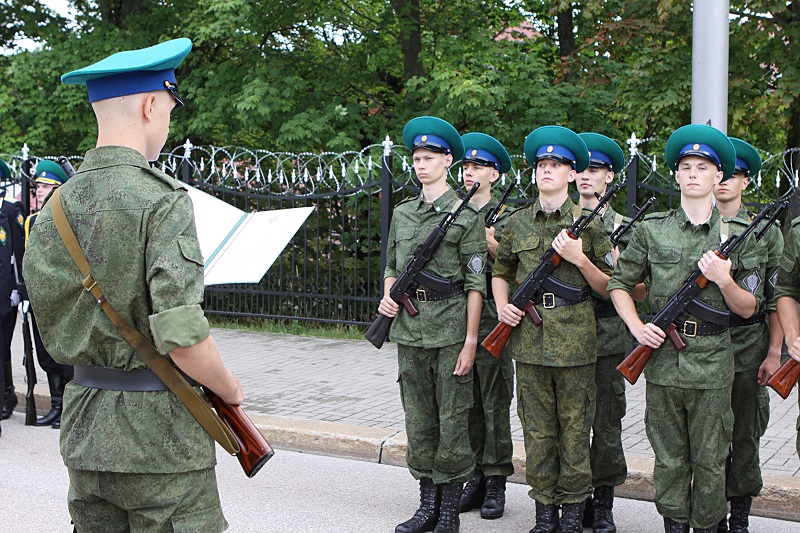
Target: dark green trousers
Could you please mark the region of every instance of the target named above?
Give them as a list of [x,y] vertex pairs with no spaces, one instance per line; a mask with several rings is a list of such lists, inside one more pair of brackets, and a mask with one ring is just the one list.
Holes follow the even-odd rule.
[[592,493],[589,438],[595,410],[595,364],[573,367],[552,367],[516,362],[518,412],[523,428],[526,457],[526,479],[531,488],[528,495],[538,502],[549,505],[583,502]]
[[473,371],[463,377],[453,375],[457,358],[464,344],[430,349],[398,345],[399,382],[408,442],[406,458],[409,470],[416,479],[424,477],[431,478],[435,484],[467,481],[471,477],[475,464],[470,442],[468,428],[469,411],[473,403]]
[[595,369],[595,382],[597,390],[596,408],[592,432],[590,455],[593,486],[618,486],[626,480],[627,468],[622,442],[622,420],[626,412],[625,379],[616,367],[621,363],[625,355],[623,353],[598,357]]
[[734,417],[733,433],[731,449],[728,457],[726,491],[727,498],[746,496],[758,496],[763,485],[759,458],[760,439],[766,430],[770,414],[769,395],[767,389],[758,385],[758,370],[735,373],[731,401]]
[[731,387],[716,389],[688,389],[656,385],[648,382],[646,386],[646,406],[645,421],[647,434],[655,455],[655,463],[653,477],[656,493],[655,502],[658,513],[679,523],[687,523],[693,528],[708,528],[718,523],[727,513],[725,468],[733,429],[733,413],[731,409]]
[[473,371],[473,391],[474,403],[469,413],[469,432],[472,449],[475,454],[475,464],[488,476],[510,476],[515,472],[512,462],[513,454],[513,447],[511,435],[510,408],[514,387],[514,367],[509,355],[504,352],[498,359],[479,344]]

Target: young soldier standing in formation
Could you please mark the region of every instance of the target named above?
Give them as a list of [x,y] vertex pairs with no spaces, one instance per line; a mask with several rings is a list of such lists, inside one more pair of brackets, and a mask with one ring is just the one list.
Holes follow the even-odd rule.
[[[496,358],[482,346],[478,345],[473,374],[473,390],[474,402],[469,419],[469,431],[472,448],[475,454],[475,472],[462,493],[460,505],[461,513],[479,507],[482,518],[491,520],[504,515],[506,478],[513,474],[513,447],[511,438],[510,407],[513,396],[514,366],[507,352]],[[475,183],[480,183],[480,187],[471,200],[483,221],[488,211],[497,207],[499,202],[492,194],[492,186],[502,174],[508,173],[511,168],[511,160],[505,148],[494,137],[481,133],[468,133],[461,138],[466,149],[462,167],[465,189],[470,190]],[[499,238],[510,212],[504,205],[496,222],[485,230],[489,256],[486,271],[487,282],[491,283],[491,269],[497,253],[498,242],[495,237]],[[488,285],[488,294],[483,303],[478,339],[484,339],[498,323],[495,303]]]
[[[590,452],[594,497],[586,500],[583,525],[594,529],[595,533],[614,533],[616,529],[613,518],[614,487],[624,483],[627,475],[627,469],[622,442],[622,419],[626,413],[625,380],[616,367],[621,363],[630,345],[630,336],[625,325],[619,317],[610,300],[595,297],[595,314],[597,325],[597,362],[595,368],[595,384],[597,388],[597,397]],[[621,172],[625,163],[624,154],[615,141],[605,136],[594,133],[580,133],[580,137],[588,147],[590,160],[587,169],[576,176],[580,207],[593,210],[599,203],[595,194],[605,195],[607,186],[614,181],[615,173]],[[609,202],[599,216],[608,235],[628,219],[615,212]],[[643,284],[636,289],[635,300],[643,300],[645,288]],[[611,266],[619,251],[614,249],[605,259]]]
[[745,288],[745,279],[751,272],[743,264],[757,264],[758,249],[748,242],[727,261],[714,254],[724,236],[741,233],[748,224],[737,219],[724,220],[712,202],[713,185],[732,176],[735,163],[735,151],[727,137],[716,129],[701,124],[679,128],[667,141],[666,162],[676,172],[675,177],[681,191],[681,208],[648,216],[635,229],[628,246],[622,253],[609,286],[615,307],[639,343],[655,349],[646,368],[646,430],[655,455],[654,479],[657,511],[664,517],[665,529],[669,533],[688,532],[690,525],[698,532],[713,532],[727,511],[725,496],[725,468],[732,432],[731,388],[734,376],[734,362],[729,328],[686,314],[675,323],[684,339],[687,347],[681,351],[665,340],[665,333],[652,323],[644,324],[640,319],[631,296],[634,286],[650,278],[650,300],[654,314],[676,293],[691,272],[699,267],[709,282],[699,295],[702,301],[720,309],[726,308],[747,319],[757,310],[759,298]]
[[[776,312],[774,293],[775,275],[783,248],[783,238],[778,225],[772,225],[756,245],[758,252],[755,256],[749,254],[742,258],[742,265],[748,272],[744,286],[766,302],[752,318],[746,320],[734,315],[731,319],[731,338],[734,354],[735,371],[731,398],[734,417],[732,444],[727,467],[726,496],[730,503],[730,524],[724,517],[717,527],[719,532],[741,533],[747,531],[752,497],[758,496],[763,485],[762,481],[759,456],[760,439],[766,430],[770,414],[769,395],[765,387],[769,379],[780,366],[783,334]],[[724,217],[737,218],[749,224],[751,217],[742,201],[742,194],[748,185],[750,176],[757,175],[761,167],[761,158],[751,145],[738,139],[730,138],[736,152],[736,163],[733,176],[715,186],[716,207]]]
[[394,211],[387,244],[387,262],[384,274],[385,295],[379,305],[379,313],[396,318],[390,331],[390,339],[398,344],[399,381],[408,437],[407,462],[410,471],[420,484],[420,506],[413,517],[397,526],[396,533],[415,533],[433,530],[438,533],[459,531],[459,502],[464,483],[474,471],[475,457],[470,446],[468,427],[469,412],[473,402],[472,368],[476,353],[483,295],[486,291],[486,239],[483,222],[476,209],[470,205],[465,208],[450,228],[425,270],[450,281],[450,291],[438,292],[420,285],[411,299],[420,312],[412,317],[389,297],[390,288],[417,248],[447,213],[454,210],[459,200],[447,182],[448,168],[463,156],[464,150],[460,135],[449,123],[434,117],[417,117],[404,126],[403,137],[406,145],[412,152],[415,172],[423,187],[420,195],[398,205]]
[[[500,321],[516,327],[506,348],[516,362],[518,413],[523,426],[526,455],[526,479],[531,488],[529,495],[536,501],[536,533],[552,533],[559,531],[571,533],[580,531],[583,506],[592,489],[589,450],[589,437],[595,406],[596,329],[591,291],[607,297],[606,287],[611,269],[604,259],[611,250],[611,244],[599,220],[593,220],[578,240],[570,238],[566,231],[582,211],[569,199],[568,186],[589,163],[587,147],[573,131],[557,126],[545,126],[534,131],[525,139],[524,150],[527,160],[533,162],[539,196],[533,205],[514,211],[503,230],[493,271],[492,286]],[[534,302],[544,322],[538,327],[509,301],[509,284],[526,277],[540,264],[543,254],[552,246],[564,260],[553,272],[553,277],[580,290],[581,298],[576,301],[551,293],[536,295]],[[559,505],[563,511],[559,520]]]

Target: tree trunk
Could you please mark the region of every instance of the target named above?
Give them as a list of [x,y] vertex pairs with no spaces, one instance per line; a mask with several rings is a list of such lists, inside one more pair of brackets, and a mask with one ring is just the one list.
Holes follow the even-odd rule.
[[576,50],[574,33],[573,12],[571,5],[565,11],[561,12],[557,15],[557,24],[559,48],[560,57],[568,57]]
[[426,75],[421,58],[422,46],[420,0],[391,0],[391,4],[400,22],[400,37],[399,41],[404,59],[404,80],[407,81],[413,77],[418,76],[422,77]]

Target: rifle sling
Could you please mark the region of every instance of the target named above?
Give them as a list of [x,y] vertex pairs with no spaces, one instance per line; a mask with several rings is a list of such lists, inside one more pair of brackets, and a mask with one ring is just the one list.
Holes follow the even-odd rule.
[[231,455],[236,455],[240,450],[238,443],[231,431],[198,393],[188,383],[167,358],[161,355],[153,344],[115,311],[104,295],[100,287],[92,276],[88,262],[66,217],[60,197],[60,187],[52,193],[51,203],[54,223],[70,255],[82,274],[84,288],[89,291],[125,340],[169,389],[175,394],[203,428]]

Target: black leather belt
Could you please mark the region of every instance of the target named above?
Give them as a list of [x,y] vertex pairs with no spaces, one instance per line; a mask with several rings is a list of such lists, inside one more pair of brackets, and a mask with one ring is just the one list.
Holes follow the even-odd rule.
[[728,327],[724,325],[713,324],[709,323],[700,323],[693,321],[689,321],[683,322],[679,321],[675,321],[675,324],[679,333],[686,337],[707,336],[720,334],[726,331]]
[[616,309],[612,302],[601,300],[595,300],[595,318],[607,318],[611,317],[618,316],[618,314]]
[[[128,371],[119,369],[89,366],[75,366],[73,381],[77,384],[91,388],[108,390],[129,391],[165,391],[170,389],[149,368]],[[197,382],[181,372],[191,386],[196,386]]]
[[591,290],[589,286],[585,286],[580,289],[579,299],[576,300],[560,297],[551,292],[547,292],[535,297],[535,305],[539,305],[546,309],[577,304],[585,301],[589,299],[591,295]]
[[436,291],[422,287],[418,287],[415,292],[411,294],[418,302],[423,303],[433,301],[437,301],[449,299],[464,293],[464,283],[463,282],[452,283],[450,292],[442,292]]
[[729,326],[734,327],[745,326],[752,325],[764,322],[767,314],[765,309],[761,309],[751,317],[746,319],[732,312],[730,316],[730,321]]

